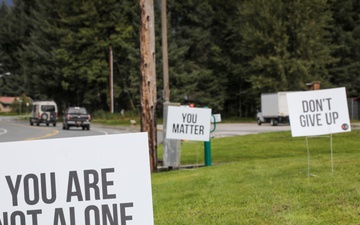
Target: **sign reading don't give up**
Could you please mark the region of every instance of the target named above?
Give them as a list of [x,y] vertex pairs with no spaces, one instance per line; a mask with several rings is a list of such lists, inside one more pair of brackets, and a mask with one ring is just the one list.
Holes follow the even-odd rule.
[[331,89],[319,90],[314,91],[294,92],[287,93],[287,99],[292,135],[293,137],[302,136],[310,136],[327,134],[345,132],[351,131],[345,88],[335,88]]
[[168,113],[166,131],[166,139],[192,140],[205,141],[209,141],[210,137],[211,109],[207,108],[198,108],[182,107],[168,106]]

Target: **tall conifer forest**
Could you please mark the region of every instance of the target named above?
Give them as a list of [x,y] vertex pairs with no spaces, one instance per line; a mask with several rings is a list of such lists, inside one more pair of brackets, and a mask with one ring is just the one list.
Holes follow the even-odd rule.
[[[167,0],[167,30],[170,101],[185,104],[193,103],[197,107],[207,107],[212,108],[213,113],[220,113],[224,116],[254,117],[259,106],[261,93],[284,91],[299,91],[306,90],[306,84],[316,81],[321,82],[321,88],[346,87],[347,97],[358,97],[360,93],[360,2],[356,0],[184,0]],[[71,105],[80,105],[88,107],[92,111],[101,110],[108,111],[110,106],[109,89],[109,67],[110,49],[113,53],[114,111],[128,110],[138,111],[140,106],[140,10],[138,1],[130,0],[84,0],[80,1],[66,0],[13,0],[13,4],[8,5],[3,2],[0,6],[0,74],[11,72],[10,76],[0,77],[0,96],[28,96],[35,100],[54,99],[61,108]],[[161,25],[161,0],[154,0],[156,44],[156,73],[158,106],[162,108],[163,96],[163,79]]]

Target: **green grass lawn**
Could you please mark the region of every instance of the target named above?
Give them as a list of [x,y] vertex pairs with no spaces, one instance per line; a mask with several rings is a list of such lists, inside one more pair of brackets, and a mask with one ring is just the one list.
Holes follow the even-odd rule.
[[[228,225],[249,224],[339,224],[360,224],[360,131],[356,130],[351,132],[332,135],[334,171],[332,174],[330,152],[330,138],[326,137],[309,139],[310,158],[310,168],[311,176],[308,178],[308,161],[305,137],[299,138],[292,138],[290,132],[270,133],[214,139],[211,140],[212,160],[213,166],[156,173],[152,175],[152,182],[154,213],[155,224],[203,225],[214,224]],[[204,149],[203,142],[182,142],[181,164],[204,164]],[[159,154],[161,159],[161,148]]]

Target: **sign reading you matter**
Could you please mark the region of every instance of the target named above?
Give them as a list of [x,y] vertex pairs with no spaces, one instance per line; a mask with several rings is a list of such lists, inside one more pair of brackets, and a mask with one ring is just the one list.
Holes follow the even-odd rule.
[[112,135],[31,141],[0,143],[0,225],[100,225],[111,224],[122,225],[153,224],[153,216],[151,186],[147,134],[143,133]]
[[287,99],[292,135],[293,137],[302,136],[307,136],[320,135],[334,133],[347,132],[351,131],[345,88],[335,88],[333,89],[329,89],[312,91],[296,92],[287,93]]
[[209,141],[210,137],[210,129],[211,113],[211,109],[207,108],[201,108],[181,107],[169,106],[168,111],[166,131],[166,138],[169,139],[190,140],[205,141]]

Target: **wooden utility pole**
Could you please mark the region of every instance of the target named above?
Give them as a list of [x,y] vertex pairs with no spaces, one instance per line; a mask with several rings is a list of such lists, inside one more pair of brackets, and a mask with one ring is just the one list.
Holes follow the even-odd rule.
[[154,9],[153,0],[139,0],[141,15],[140,38],[140,52],[141,64],[140,68],[141,72],[140,82],[141,98],[141,132],[148,132],[149,151],[151,172],[155,172],[157,169],[157,135],[156,112],[156,81],[155,58],[155,34]]
[[110,80],[109,78],[110,85],[109,83],[110,88],[109,92],[110,100],[110,112],[113,113],[114,113],[114,98],[113,83],[113,54],[112,47],[110,44],[109,49],[109,60],[110,76]]
[[161,0],[161,14],[162,36],[162,45],[163,67],[163,85],[164,83],[163,92],[163,101],[164,99],[163,108],[163,166],[170,168],[176,168],[180,167],[180,157],[181,141],[173,139],[166,139],[167,132],[167,128],[166,130],[167,125],[168,109],[169,106],[180,106],[180,103],[171,103],[170,100],[169,74],[168,63],[168,49],[167,26],[167,13],[166,0]]
[[164,86],[163,93],[163,97],[165,102],[169,102],[170,100],[170,94],[169,81],[168,62],[168,55],[167,26],[167,21],[166,4],[166,0],[162,0],[161,5],[162,3],[161,11],[161,15],[162,23],[161,21],[162,27],[162,45],[163,65],[163,82]]

